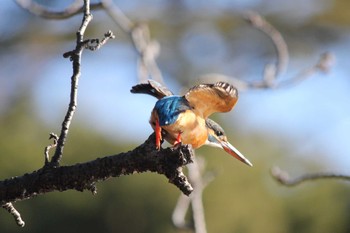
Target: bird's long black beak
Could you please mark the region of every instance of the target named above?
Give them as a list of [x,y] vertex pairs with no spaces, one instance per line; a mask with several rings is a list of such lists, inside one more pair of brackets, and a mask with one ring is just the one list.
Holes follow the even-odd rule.
[[219,140],[219,142],[224,150],[231,155],[242,162],[250,166],[253,166],[251,162],[246,158],[233,146],[228,142],[226,141]]

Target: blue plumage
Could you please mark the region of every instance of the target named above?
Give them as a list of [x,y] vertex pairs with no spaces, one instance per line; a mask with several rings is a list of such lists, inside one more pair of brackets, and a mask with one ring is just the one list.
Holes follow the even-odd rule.
[[159,124],[160,126],[169,125],[175,123],[180,113],[184,112],[187,110],[191,109],[188,102],[184,97],[174,95],[172,96],[168,96],[161,99],[156,102],[155,107],[156,110],[159,118]]

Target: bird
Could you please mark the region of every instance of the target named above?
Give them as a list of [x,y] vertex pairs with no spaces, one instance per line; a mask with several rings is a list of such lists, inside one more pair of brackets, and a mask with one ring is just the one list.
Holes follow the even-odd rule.
[[150,123],[156,135],[156,148],[160,150],[160,145],[163,138],[171,144],[176,145],[181,143],[186,144],[191,144],[194,149],[201,147],[203,145],[207,145],[223,149],[228,153],[245,164],[252,166],[252,163],[246,158],[233,146],[228,141],[224,129],[217,123],[207,117],[215,112],[229,112],[234,106],[238,99],[238,92],[236,88],[225,82],[218,82],[214,84],[201,84],[193,87],[183,96],[174,95],[169,89],[157,82],[151,79],[144,83],[138,84],[132,87],[130,91],[135,94],[139,93],[152,95],[158,99],[151,113]]

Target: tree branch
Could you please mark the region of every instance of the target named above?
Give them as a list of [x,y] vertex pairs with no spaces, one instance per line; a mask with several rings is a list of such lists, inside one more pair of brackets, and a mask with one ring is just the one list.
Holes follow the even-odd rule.
[[144,143],[131,151],[114,155],[108,156],[84,163],[76,164],[71,166],[49,167],[44,167],[29,174],[0,181],[0,197],[1,205],[8,203],[32,198],[38,195],[55,191],[64,191],[72,189],[79,191],[89,190],[95,192],[94,186],[96,182],[105,180],[111,177],[116,177],[149,171],[165,175],[171,183],[178,187],[185,195],[189,195],[193,190],[191,185],[182,171],[182,167],[193,161],[193,152],[191,146],[186,145],[176,148],[166,148],[159,151],[155,149],[155,138],[153,133]]
[[275,48],[277,60],[276,64],[266,64],[261,80],[255,81],[244,81],[235,77],[214,73],[204,75],[198,78],[203,82],[207,82],[226,81],[235,85],[240,91],[258,89],[272,89],[286,87],[297,83],[311,77],[318,72],[328,72],[333,66],[335,59],[334,55],[330,52],[326,52],[320,55],[319,60],[314,64],[302,70],[290,79],[284,80],[277,79],[287,70],[289,57],[288,47],[281,33],[270,24],[260,15],[256,12],[249,11],[249,12],[244,13],[242,17],[250,23],[254,27],[268,36],[272,42]]
[[53,143],[45,147],[44,153],[45,157],[45,166],[49,164],[49,156],[50,158],[49,153],[50,149],[55,148],[57,145],[58,136],[56,134],[52,133],[50,133],[49,140],[53,139]]
[[11,202],[7,202],[9,203],[2,204],[2,207],[8,211],[14,218],[18,226],[23,227],[25,226],[25,222],[22,219],[20,213],[16,210]]
[[276,64],[270,64],[266,65],[264,75],[264,79],[272,81],[285,72],[287,68],[288,64],[289,56],[288,47],[283,37],[280,32],[276,29],[269,23],[260,15],[257,12],[249,11],[243,14],[243,18],[247,20],[250,24],[268,36],[271,40],[276,50],[277,60]]
[[[43,18],[50,19],[61,20],[66,19],[78,14],[83,13],[84,9],[84,7],[81,0],[76,0],[66,8],[64,10],[60,11],[56,11],[50,10],[32,0],[15,0],[16,3],[22,8],[33,14]],[[102,9],[102,4],[100,3],[93,3],[90,5],[91,9]]]
[[274,179],[281,184],[289,187],[298,185],[304,182],[309,181],[324,179],[338,179],[343,180],[350,181],[350,176],[342,174],[340,174],[332,172],[322,172],[310,174],[305,174],[294,178],[290,178],[289,174],[285,171],[281,170],[279,167],[275,167],[271,169],[271,174]]
[[138,24],[131,21],[117,6],[112,0],[101,0],[102,7],[111,18],[129,37],[139,57],[138,60],[138,71],[139,81],[141,82],[146,80],[150,77],[158,82],[163,83],[163,77],[161,72],[157,64],[156,60],[159,55],[160,51],[160,46],[158,40],[151,39],[150,32],[149,28],[147,24]]
[[72,62],[73,70],[73,74],[71,78],[71,83],[70,100],[67,112],[63,121],[61,129],[61,133],[57,141],[56,149],[54,154],[50,163],[46,163],[45,166],[59,166],[60,161],[62,157],[65,143],[69,130],[70,125],[74,115],[77,105],[78,85],[78,81],[81,75],[81,61],[82,53],[85,48],[92,50],[98,49],[103,45],[110,39],[115,37],[111,31],[106,32],[101,42],[97,39],[89,40],[84,40],[84,34],[87,27],[89,23],[93,17],[90,11],[90,0],[84,0],[84,11],[82,22],[80,27],[76,34],[76,45],[75,49],[71,51],[64,54],[64,58],[70,57]]
[[[206,233],[206,223],[204,213],[204,209],[203,204],[202,197],[204,190],[209,183],[214,179],[214,174],[211,172],[205,172],[205,159],[201,157],[196,156],[192,164],[187,166],[188,170],[188,176],[190,180],[194,187],[193,193],[188,197],[184,195],[180,195],[177,202],[172,215],[172,221],[176,228],[183,230],[193,229],[195,233]],[[191,203],[192,209],[193,221],[194,225],[186,221],[186,214],[189,210],[190,205]]]

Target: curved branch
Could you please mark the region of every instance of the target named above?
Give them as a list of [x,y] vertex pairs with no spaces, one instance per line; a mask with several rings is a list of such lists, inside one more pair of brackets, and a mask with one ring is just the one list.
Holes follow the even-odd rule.
[[324,179],[338,179],[343,180],[350,181],[350,176],[342,174],[338,174],[333,172],[322,172],[310,174],[305,174],[294,178],[290,178],[289,174],[285,171],[281,170],[279,167],[275,167],[271,169],[271,174],[273,178],[281,184],[287,186],[295,186],[307,181],[319,180]]
[[71,166],[49,167],[45,167],[29,174],[0,181],[0,197],[1,205],[8,203],[32,198],[40,194],[56,191],[64,191],[72,189],[79,191],[89,190],[96,193],[95,186],[96,182],[105,180],[111,177],[116,177],[149,171],[165,175],[171,183],[178,187],[185,195],[189,195],[193,190],[191,185],[182,171],[182,166],[192,162],[194,156],[191,146],[186,145],[176,148],[166,148],[159,151],[155,149],[155,137],[153,133],[143,144],[131,151],[114,155],[108,156],[84,163],[76,164]]
[[335,62],[335,57],[333,53],[329,52],[324,52],[324,53],[320,55],[319,60],[312,66],[300,71],[299,73],[290,79],[284,80],[278,83],[278,87],[281,86],[285,87],[289,85],[293,85],[295,84],[303,81],[317,73],[322,73],[320,72],[326,73],[330,71]]
[[163,77],[161,72],[156,61],[159,55],[160,50],[160,46],[158,41],[151,38],[150,32],[149,28],[147,24],[134,23],[126,16],[112,0],[101,0],[102,7],[111,18],[129,37],[135,49],[138,54],[138,74],[140,82],[144,81],[151,77],[161,83],[163,83]]
[[268,64],[265,68],[264,79],[272,81],[282,74],[286,71],[288,65],[289,57],[288,47],[283,37],[280,32],[276,29],[269,23],[260,15],[257,12],[249,11],[242,16],[256,28],[268,36],[271,40],[276,50],[277,56],[277,61],[276,65]]
[[[60,11],[56,11],[50,10],[34,1],[30,0],[15,0],[16,3],[22,8],[33,14],[43,18],[50,19],[61,20],[66,19],[78,14],[83,13],[84,9],[82,2],[83,1],[77,0],[76,0],[66,8],[64,10]],[[93,3],[89,6],[94,10],[98,9],[102,9],[102,4],[100,3]]]

